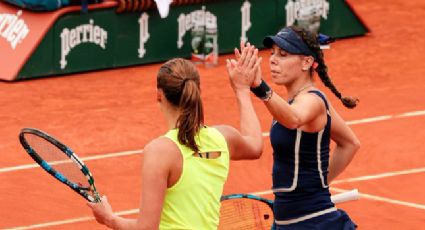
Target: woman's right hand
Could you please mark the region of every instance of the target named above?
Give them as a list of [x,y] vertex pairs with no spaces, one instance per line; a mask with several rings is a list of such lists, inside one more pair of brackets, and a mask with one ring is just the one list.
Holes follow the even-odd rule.
[[[252,81],[251,88],[253,88],[257,87],[261,84],[262,78],[262,71],[260,66],[258,66],[258,67],[256,70],[253,82]],[[250,46],[249,42],[248,44],[247,42],[246,46],[244,41],[241,41],[240,45],[240,49],[242,52],[245,48],[246,47]],[[241,54],[238,49],[235,48],[234,52],[236,57],[236,60],[238,60],[241,58]]]
[[239,50],[235,49],[235,55],[238,60],[232,59],[227,59],[227,69],[231,83],[232,87],[235,92],[242,91],[249,91],[250,87],[251,87],[258,76],[258,71],[262,58],[258,56],[258,49],[248,43],[246,46],[241,42],[241,47],[242,53],[239,52]]
[[86,203],[92,210],[94,216],[97,222],[104,225],[109,226],[107,227],[112,226],[112,223],[115,216],[115,214],[113,213],[111,205],[110,205],[106,196],[102,196],[104,197],[101,197],[101,202],[96,203],[90,202]]

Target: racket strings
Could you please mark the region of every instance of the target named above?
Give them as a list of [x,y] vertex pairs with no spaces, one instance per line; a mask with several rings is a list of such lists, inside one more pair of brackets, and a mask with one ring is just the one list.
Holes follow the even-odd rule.
[[273,211],[268,204],[254,199],[239,198],[237,199],[233,199],[225,200],[221,202],[219,230],[236,230],[238,229],[243,230],[270,230],[274,220]]
[[34,151],[39,157],[45,161],[55,170],[60,173],[73,183],[77,184],[80,187],[89,188],[89,184],[86,177],[81,171],[78,165],[74,162],[60,149],[48,141],[34,134],[26,133],[25,138],[28,143]]

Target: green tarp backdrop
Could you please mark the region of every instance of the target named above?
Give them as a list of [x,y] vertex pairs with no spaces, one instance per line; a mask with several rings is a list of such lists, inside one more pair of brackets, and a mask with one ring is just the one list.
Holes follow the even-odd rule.
[[264,36],[277,32],[279,28],[296,23],[310,23],[313,30],[319,28],[322,33],[339,38],[363,35],[368,31],[344,0],[219,0],[202,5],[190,5],[171,8],[167,18],[162,19],[156,10],[137,13],[130,13],[116,14],[114,9],[102,9],[91,11],[85,15],[78,12],[65,15],[57,20],[40,44],[19,73],[18,79],[55,75],[110,68],[164,61],[173,57],[190,57],[192,49],[192,39],[191,32],[194,27],[208,23],[216,23],[217,27],[219,53],[228,53],[238,46],[240,39],[246,39],[258,47],[262,47],[262,40]]

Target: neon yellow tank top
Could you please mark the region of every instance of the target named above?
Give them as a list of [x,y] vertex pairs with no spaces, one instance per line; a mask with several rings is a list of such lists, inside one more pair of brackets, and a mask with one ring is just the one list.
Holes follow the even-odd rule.
[[179,148],[183,158],[183,164],[182,173],[176,184],[167,189],[160,221],[160,229],[181,230],[179,229],[192,230],[216,230],[219,222],[220,204],[220,198],[222,194],[224,184],[228,176],[229,162],[229,152],[225,138],[219,131],[214,128],[206,127],[201,129],[195,140],[199,147],[201,153],[210,152],[221,152],[220,156],[214,159],[209,159],[193,156],[193,151],[189,148],[179,143],[177,136],[178,134],[178,129],[170,130],[165,136],[171,139]]

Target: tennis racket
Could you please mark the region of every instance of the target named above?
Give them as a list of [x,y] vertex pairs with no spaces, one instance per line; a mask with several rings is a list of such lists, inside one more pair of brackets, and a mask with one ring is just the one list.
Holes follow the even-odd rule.
[[[227,195],[221,197],[220,221],[218,229],[223,230],[270,230],[274,222],[273,209],[273,201],[255,195],[247,194],[233,194]],[[350,191],[331,196],[331,199],[335,204],[359,199],[358,189],[355,189]]]
[[36,129],[30,128],[25,128],[20,131],[19,138],[20,142],[26,151],[32,158],[37,163],[47,172],[55,178],[79,194],[87,200],[91,202],[99,202],[100,199],[95,186],[93,177],[86,166],[71,149],[53,137],[46,133]]
[[266,230],[270,230],[274,220],[273,209],[273,201],[258,196],[247,194],[232,194],[230,195],[226,195],[221,197],[221,204],[220,215],[219,230]]

